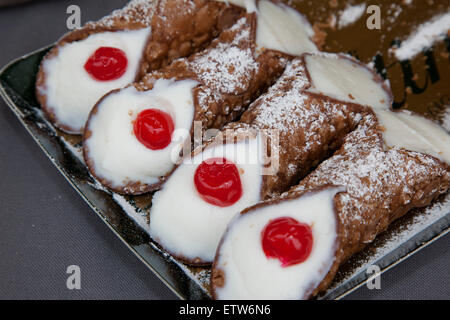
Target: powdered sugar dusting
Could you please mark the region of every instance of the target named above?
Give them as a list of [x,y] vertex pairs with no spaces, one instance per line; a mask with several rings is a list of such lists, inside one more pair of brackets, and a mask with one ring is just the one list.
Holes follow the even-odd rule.
[[339,18],[339,22],[338,24],[339,28],[343,28],[348,26],[352,24],[358,20],[364,13],[365,12],[366,4],[362,3],[364,4],[357,5],[351,6],[353,5],[349,5],[340,13]]
[[[160,253],[164,257],[168,260],[177,265],[184,273],[186,275],[200,287],[205,294],[210,295],[208,288],[210,284],[211,268],[203,267],[191,267],[179,261],[163,250],[152,242],[149,243],[152,249]],[[194,296],[198,293],[193,292],[192,296]],[[197,289],[194,286],[192,289],[193,290]]]
[[[294,117],[292,115],[301,105],[302,107],[307,97],[302,90],[308,83],[306,76],[305,68],[301,60],[297,59],[288,65],[282,77],[277,81],[275,85],[270,88],[267,94],[262,96],[256,101],[255,106],[264,105],[264,108],[258,108],[258,113],[254,122],[260,124],[264,127],[284,131],[289,130],[289,126],[285,124],[288,120],[291,125],[302,126],[302,121],[307,119],[312,115],[305,113],[301,113]],[[250,107],[249,113],[255,107]]]
[[172,257],[169,258],[180,267],[186,275],[187,275],[195,282],[196,282],[199,287],[202,288],[205,293],[209,295],[210,280],[211,272],[211,268],[200,268],[190,267],[180,262]]
[[[228,95],[238,95],[243,93],[249,89],[253,76],[259,70],[260,65],[254,54],[254,47],[255,43],[253,37],[251,24],[248,17],[243,17],[225,32],[233,37],[232,41],[221,41],[221,38],[215,40],[210,48],[199,54],[193,59],[187,61],[187,67],[197,75],[198,79],[202,84],[202,89],[197,92],[198,102],[198,106],[201,108],[205,115],[204,119],[211,119],[215,118],[213,107],[224,104],[224,98]],[[240,110],[232,110],[230,106],[223,105],[223,111],[225,115],[235,111],[240,111],[241,105],[234,106]],[[245,103],[250,103],[250,101],[245,101]]]
[[[301,59],[294,59],[287,67],[282,77],[269,90],[267,94],[260,97],[248,111],[258,113],[252,123],[263,128],[275,129],[282,135],[287,134],[296,128],[303,128],[304,137],[302,149],[307,153],[316,143],[320,143],[320,139],[317,139],[317,133],[322,126],[333,124],[329,119],[346,118],[348,115],[348,108],[345,104],[337,103],[333,103],[325,99],[317,101],[311,98],[306,89],[309,84],[309,80],[306,75],[305,67]],[[332,125],[329,130],[334,131],[335,129]],[[355,118],[359,117],[355,114],[352,114]],[[259,105],[264,105],[264,108],[260,108]]]
[[[422,154],[395,149],[384,150],[381,136],[378,130],[378,124],[374,115],[368,115],[363,119],[358,128],[346,137],[343,147],[331,158],[325,161],[300,184],[295,190],[307,190],[328,184],[333,185],[341,185],[347,187],[347,192],[339,195],[343,205],[338,217],[344,226],[353,226],[361,232],[367,226],[376,225],[375,220],[382,218],[372,214],[374,209],[385,210],[386,219],[390,212],[392,204],[400,200],[402,205],[407,205],[412,201],[420,199],[425,196],[424,191],[417,191],[417,185],[428,184],[433,177],[448,177],[448,173],[438,160]],[[366,233],[362,232],[360,241],[367,243],[372,241],[375,235],[373,231]],[[430,190],[432,194],[439,190]]]
[[403,11],[403,10],[402,6],[396,3],[391,3],[388,8],[386,20],[391,24],[387,29],[390,31],[392,27],[392,24],[394,24],[398,17]]
[[397,59],[402,60],[406,60],[410,59],[419,53],[424,49],[431,47],[435,42],[443,39],[448,33],[450,29],[450,12],[437,16],[430,21],[418,27],[416,31],[410,35],[407,39],[402,42],[399,48],[394,51]]
[[120,20],[124,21],[128,23],[141,24],[143,28],[150,26],[152,19],[157,7],[158,1],[156,0],[132,0],[123,8],[114,11],[109,15],[96,22],[89,22],[85,25],[94,27],[97,26],[102,26],[108,28],[112,27]]
[[450,213],[450,193],[447,193],[441,201],[436,202],[430,206],[415,213],[411,221],[394,230],[389,230],[386,238],[381,241],[377,241],[370,246],[370,250],[366,250],[363,258],[359,257],[357,261],[352,262],[350,269],[345,272],[340,272],[339,281],[335,281],[323,296],[327,299],[327,294],[332,294],[335,289],[352,278],[366,271],[369,266],[377,265],[382,268],[387,267],[384,265],[378,265],[379,261],[410,240],[417,236],[439,220],[446,216]]
[[217,46],[208,51],[206,55],[201,55],[190,63],[189,66],[200,78],[202,83],[213,91],[231,94],[236,94],[237,91],[242,91],[247,89],[249,77],[260,68],[253,55],[252,49],[248,44],[251,40],[251,27],[248,23],[245,17],[239,20],[230,30],[230,32],[238,32],[231,43],[222,42],[218,42]]
[[141,228],[147,233],[148,233],[149,226],[148,217],[148,212],[140,209],[135,206],[132,205],[124,196],[114,193],[112,193],[112,197],[113,199],[134,222]]

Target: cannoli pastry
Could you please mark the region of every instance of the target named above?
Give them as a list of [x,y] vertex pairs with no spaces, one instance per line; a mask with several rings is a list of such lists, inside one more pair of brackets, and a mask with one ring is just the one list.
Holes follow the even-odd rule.
[[[131,194],[138,194],[151,191],[159,187],[161,183],[172,171],[181,155],[190,155],[195,133],[200,132],[200,138],[194,140],[200,143],[206,130],[213,128],[219,128],[240,116],[245,109],[281,75],[290,56],[284,52],[282,45],[276,50],[263,48],[257,41],[260,23],[259,18],[264,10],[257,13],[246,13],[229,29],[225,31],[204,50],[189,57],[177,60],[168,66],[148,74],[141,81],[121,90],[112,92],[102,98],[91,112],[87,123],[84,138],[84,156],[90,171],[102,184],[118,193]],[[285,20],[302,21],[305,34],[309,32],[310,26],[304,22],[299,14],[292,15],[293,9],[283,6],[280,10],[285,13]],[[306,36],[304,48],[314,48],[312,42]],[[283,35],[284,29],[277,29],[280,39]],[[278,7],[270,2],[269,8]],[[267,25],[264,30],[271,28]]]
[[283,75],[266,93],[256,100],[242,116],[240,121],[227,125],[211,143],[194,151],[192,157],[184,160],[153,198],[150,216],[150,236],[171,254],[191,264],[211,264],[220,238],[233,216],[248,206],[286,191],[315,166],[340,146],[345,135],[354,129],[366,108],[361,104],[369,104],[381,109],[389,109],[391,102],[391,93],[378,76],[371,70],[348,56],[318,53],[305,55],[290,62]]
[[213,267],[211,284],[214,297],[218,299],[307,299],[328,288],[340,265],[370,242],[392,222],[413,208],[426,206],[434,199],[447,191],[450,185],[450,136],[442,129],[431,121],[408,112],[377,111],[376,115],[370,112],[365,116],[356,129],[347,136],[341,148],[296,186],[280,198],[258,204],[243,211],[230,223],[218,249]]
[[241,8],[214,1],[198,0],[133,0],[127,6],[96,22],[90,22],[83,27],[63,36],[42,61],[37,80],[36,89],[37,98],[46,115],[54,125],[68,133],[81,134],[90,110],[103,95],[114,89],[123,87],[141,78],[144,74],[167,64],[177,58],[188,55],[203,48],[223,29],[232,25],[243,11]]

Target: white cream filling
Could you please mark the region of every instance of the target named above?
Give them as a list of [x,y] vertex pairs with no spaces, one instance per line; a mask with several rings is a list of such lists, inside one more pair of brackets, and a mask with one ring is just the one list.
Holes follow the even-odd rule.
[[293,55],[300,55],[305,52],[315,52],[319,50],[310,38],[315,34],[307,19],[294,9],[281,3],[276,4],[267,0],[260,0],[257,5],[255,0],[218,0],[218,1],[232,4],[246,9],[248,13],[257,12],[257,18],[256,43],[259,48],[263,48],[275,50]]
[[[92,133],[91,137],[84,142],[89,149],[89,156],[94,162],[96,175],[110,181],[114,187],[120,187],[131,182],[140,182],[146,184],[152,184],[158,182],[160,177],[168,173],[174,166],[175,162],[173,158],[181,149],[191,129],[194,113],[194,106],[192,90],[197,83],[193,80],[171,81],[173,80],[158,79],[152,90],[141,92],[137,91],[135,87],[131,86],[109,95],[100,103],[97,113],[92,116],[89,123],[89,128]],[[152,150],[146,147],[135,137],[133,129],[133,122],[141,111],[152,108],[159,109],[171,115],[174,123],[174,132],[172,136],[172,141],[166,148],[159,150]]]
[[309,72],[313,86],[308,90],[311,92],[320,93],[333,98],[343,101],[357,103],[377,109],[389,109],[391,101],[388,92],[382,87],[382,83],[375,81],[374,77],[375,73],[351,60],[331,54],[320,54],[316,55],[307,55],[305,58],[306,66]]
[[[41,92],[47,96],[47,104],[52,110],[60,123],[73,129],[73,133],[81,133],[91,109],[100,98],[111,90],[123,87],[135,80],[144,49],[150,33],[150,28],[132,31],[105,32],[91,35],[85,39],[67,44],[59,48],[58,55],[45,61],[43,66],[46,74],[46,89]],[[108,81],[98,81],[93,79],[84,68],[85,63],[96,50],[103,46],[119,48],[125,52],[128,60],[127,70],[123,76],[116,80]]]
[[263,48],[276,50],[293,55],[300,55],[305,52],[314,52],[318,51],[316,45],[312,42],[311,37],[315,34],[308,21],[299,13],[295,10],[283,4],[275,4],[267,0],[263,0],[258,3],[258,15],[256,37],[256,43],[259,48]]
[[394,112],[378,110],[376,113],[380,124],[384,128],[383,135],[385,144],[389,147],[396,147],[427,154],[442,160],[450,165],[450,135],[442,128],[430,120],[407,111]]
[[[150,215],[150,236],[172,254],[192,260],[199,258],[205,262],[212,262],[220,239],[232,217],[246,207],[260,201],[262,179],[261,150],[260,138],[258,137],[232,144],[227,144],[208,148],[191,159],[186,159],[182,165],[176,169],[160,191],[154,195]],[[194,174],[199,164],[203,161],[214,157],[223,157],[234,162],[237,166],[240,173],[243,195],[234,205],[227,207],[220,207],[207,203],[199,196],[194,183]]]
[[[336,221],[333,205],[333,199],[336,193],[345,190],[336,187],[323,190],[316,193],[307,194],[297,199],[280,201],[280,203],[262,207],[240,216],[236,216],[230,224],[218,253],[217,267],[223,271],[225,279],[224,286],[216,289],[217,299],[278,299],[282,300],[293,299],[301,299],[312,292],[308,292],[318,286],[330,269],[334,261],[335,247],[337,238]],[[311,226],[313,235],[313,247],[310,255],[307,260],[302,263],[286,267],[282,267],[279,259],[267,258],[263,250],[261,242],[261,234],[266,225],[272,220],[281,217],[289,217]]]

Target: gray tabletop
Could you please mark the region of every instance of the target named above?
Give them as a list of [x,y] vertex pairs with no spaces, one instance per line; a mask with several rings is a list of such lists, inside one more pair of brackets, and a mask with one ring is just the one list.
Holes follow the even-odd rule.
[[[0,102],[0,299],[176,299],[175,295],[158,280],[122,243],[90,209],[59,173],[16,119],[4,102]],[[127,0],[68,0],[50,1],[40,0],[18,6],[0,9],[0,67],[15,58],[53,42],[66,31],[67,7],[75,3],[81,8],[82,22],[98,18],[123,5]],[[450,299],[450,250],[450,235],[447,235],[381,276],[381,290],[359,289],[350,295],[347,299]],[[79,266],[81,271],[81,290],[68,290],[66,283],[68,277],[67,268],[72,265]]]

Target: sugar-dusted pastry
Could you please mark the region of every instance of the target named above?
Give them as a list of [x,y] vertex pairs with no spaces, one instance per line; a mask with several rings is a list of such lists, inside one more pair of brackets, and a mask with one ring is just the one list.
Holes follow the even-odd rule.
[[89,22],[82,28],[69,33],[62,37],[42,61],[37,80],[36,89],[37,98],[48,119],[57,127],[69,133],[81,134],[90,111],[97,101],[105,94],[114,89],[121,88],[138,79],[147,72],[159,68],[180,57],[187,56],[205,46],[225,28],[231,26],[244,10],[221,2],[202,0],[133,0],[127,6],[96,22]]
[[341,145],[346,134],[355,128],[367,104],[379,109],[389,109],[391,102],[391,94],[389,90],[375,73],[354,59],[344,55],[316,53],[303,55],[289,63],[283,75],[268,91],[254,102],[238,121],[225,126],[218,138],[205,147],[194,150],[192,157],[183,161],[153,198],[150,216],[150,234],[165,250],[191,264],[211,264],[220,238],[232,217],[243,209],[258,202],[286,191]]
[[[261,46],[256,39],[265,37],[257,32],[266,21],[258,19],[266,14],[265,1],[261,1],[259,11],[245,14],[229,29],[225,31],[204,50],[187,58],[180,59],[168,66],[148,74],[142,80],[124,89],[112,92],[99,101],[89,117],[84,138],[84,153],[86,162],[92,174],[104,185],[114,191],[127,194],[139,194],[156,189],[172,171],[182,154],[189,155],[192,149],[191,142],[201,143],[202,137],[207,129],[218,128],[240,116],[244,110],[281,75],[290,56],[283,51],[284,47],[279,45],[278,50],[267,49]],[[284,20],[303,23],[303,29],[298,29],[298,34],[309,34],[310,27],[296,11],[287,7],[268,3],[268,11],[276,9]],[[284,34],[284,24],[265,26],[263,30],[270,30],[281,38]],[[314,44],[306,37],[301,40],[304,44],[304,48],[315,50]],[[301,48],[297,47],[298,53],[302,53]],[[200,137],[194,138],[199,131]]]
[[429,120],[407,112],[378,111],[376,114],[369,112],[354,131],[347,136],[341,148],[295,187],[278,199],[260,203],[241,212],[229,225],[216,254],[212,275],[212,291],[215,299],[307,299],[328,288],[341,264],[369,243],[393,221],[413,208],[427,206],[434,199],[448,190],[450,186],[450,136],[441,128]]

